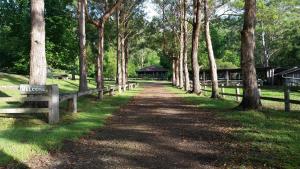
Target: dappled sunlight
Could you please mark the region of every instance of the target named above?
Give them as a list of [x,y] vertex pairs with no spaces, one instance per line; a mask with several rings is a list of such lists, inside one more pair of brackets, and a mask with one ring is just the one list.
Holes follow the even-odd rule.
[[300,112],[298,111],[286,112],[268,109],[263,109],[263,111],[238,111],[233,109],[237,104],[236,102],[228,100],[217,100],[191,94],[186,94],[182,91],[169,87],[168,90],[176,92],[176,95],[182,96],[185,101],[196,104],[202,109],[207,109],[216,113],[218,117],[230,121],[233,125],[231,131],[233,138],[231,142],[228,146],[230,151],[234,154],[234,161],[238,164],[245,164],[247,167],[246,161],[249,164],[257,163],[262,165],[266,164],[270,166],[283,168],[293,164],[292,168],[299,164],[299,155],[300,149],[299,144],[300,122],[299,124],[300,116]]
[[[1,125],[0,134],[0,149],[8,155],[12,156],[14,159],[18,159],[18,163],[23,163],[34,155],[41,155],[45,154],[50,150],[56,149],[61,146],[62,142],[65,140],[73,140],[84,134],[86,134],[92,129],[102,127],[108,117],[122,105],[127,103],[131,97],[135,95],[136,91],[128,91],[126,95],[111,97],[107,96],[103,101],[91,101],[97,99],[94,97],[84,97],[79,99],[78,106],[80,112],[72,115],[68,113],[62,112],[61,122],[56,125],[50,125],[44,122],[35,122],[36,120],[33,115],[30,119],[10,118],[10,120],[4,120],[6,125]],[[0,164],[10,162],[12,158],[1,158]],[[16,166],[20,164],[13,164]]]

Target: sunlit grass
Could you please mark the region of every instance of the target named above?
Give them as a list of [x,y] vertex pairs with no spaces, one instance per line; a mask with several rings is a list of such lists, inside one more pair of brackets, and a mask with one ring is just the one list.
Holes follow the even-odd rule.
[[[229,121],[229,123],[236,123],[240,125],[233,130],[233,142],[228,144],[232,150],[236,149],[235,156],[231,159],[234,163],[238,163],[241,167],[246,166],[250,166],[260,168],[259,166],[268,166],[272,168],[299,168],[300,164],[300,111],[285,112],[271,109],[265,109],[262,111],[238,111],[233,108],[239,104],[233,100],[219,99],[212,99],[207,96],[200,96],[193,94],[188,94],[183,91],[173,87],[167,87],[169,91],[171,91],[181,97],[188,102],[197,105],[202,109],[208,109],[215,112],[219,118]],[[237,150],[236,147],[240,147]]]
[[[61,119],[59,124],[53,125],[49,125],[44,115],[31,114],[10,116],[0,115],[0,166],[5,165],[14,161],[14,162],[22,164],[26,160],[35,155],[40,155],[48,153],[51,150],[58,149],[61,147],[64,140],[74,140],[87,133],[91,130],[103,126],[106,118],[110,116],[121,106],[125,104],[142,89],[138,88],[112,97],[106,95],[103,101],[98,101],[95,96],[91,96],[83,97],[78,100],[78,113],[74,114],[69,114],[64,111],[64,104],[61,105]],[[78,81],[67,81],[57,80],[53,81],[49,80],[53,83],[58,83],[59,88],[67,92],[76,91],[77,87]],[[0,85],[10,85],[16,83],[26,83],[27,79],[21,76],[13,76],[20,81],[17,82],[8,80],[0,79]]]

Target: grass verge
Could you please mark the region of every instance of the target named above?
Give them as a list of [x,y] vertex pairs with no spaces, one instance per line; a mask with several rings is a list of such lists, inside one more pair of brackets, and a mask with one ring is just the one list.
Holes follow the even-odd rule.
[[233,156],[230,160],[230,163],[241,166],[241,168],[300,168],[300,111],[285,112],[267,109],[260,111],[237,111],[232,109],[239,104],[233,100],[212,99],[207,96],[198,96],[194,94],[188,94],[184,91],[168,86],[168,90],[175,93],[186,101],[197,106],[202,109],[215,112],[218,118],[228,121],[230,123],[234,123],[239,124],[232,131],[233,138],[232,142],[228,143],[229,148],[235,152],[232,152]]
[[[44,115],[29,114],[21,115],[0,115],[0,166],[5,166],[8,164],[13,164],[18,167],[23,167],[25,161],[35,155],[42,155],[47,153],[52,150],[58,150],[62,145],[64,140],[74,140],[94,129],[103,126],[107,117],[111,116],[113,112],[120,108],[120,106],[127,104],[130,99],[138,93],[140,92],[141,88],[136,88],[136,89],[111,97],[106,95],[103,101],[97,101],[95,96],[82,97],[78,101],[78,113],[74,114],[69,114],[64,112],[63,107],[61,110],[61,118],[60,123],[53,125],[48,124]],[[25,83],[27,79],[21,76],[13,76],[7,75],[5,76],[1,76],[0,83],[2,85],[20,84]],[[59,84],[59,88],[65,91],[76,91],[78,86],[75,81],[63,81],[61,80],[56,82]]]

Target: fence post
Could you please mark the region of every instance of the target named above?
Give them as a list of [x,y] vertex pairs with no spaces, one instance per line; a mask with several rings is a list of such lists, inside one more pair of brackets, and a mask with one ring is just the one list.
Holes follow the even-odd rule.
[[110,87],[109,92],[109,96],[113,96],[114,94],[114,88],[112,87]]
[[221,84],[222,97],[225,98],[224,92],[225,94],[224,84]]
[[121,93],[122,93],[122,86],[120,85],[118,85],[118,92]]
[[72,98],[68,100],[68,111],[72,112],[73,113],[77,113],[77,94],[73,94],[73,97]]
[[52,85],[50,86],[49,87],[49,99],[48,108],[49,106],[48,120],[50,124],[58,123],[59,121],[59,89],[57,85]]
[[240,101],[239,98],[240,92],[239,88],[239,84],[236,84],[237,88],[236,86],[236,101],[239,102]]
[[285,82],[284,93],[284,97],[285,107],[285,111],[288,112],[290,111],[290,87],[287,82],[286,84]]
[[261,96],[261,87],[260,89],[261,86],[259,82],[258,87],[259,96]]

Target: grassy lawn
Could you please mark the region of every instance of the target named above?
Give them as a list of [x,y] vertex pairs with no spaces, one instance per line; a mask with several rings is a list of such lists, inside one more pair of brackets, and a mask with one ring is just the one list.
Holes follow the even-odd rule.
[[[78,100],[78,113],[72,115],[64,112],[63,107],[61,110],[61,119],[59,124],[53,125],[46,124],[46,119],[44,115],[37,115],[31,114],[10,116],[0,115],[0,167],[12,162],[17,163],[20,165],[26,160],[35,155],[40,155],[48,153],[51,150],[55,150],[60,148],[64,140],[71,140],[76,139],[94,129],[103,126],[107,117],[108,117],[121,106],[127,103],[127,102],[142,89],[138,88],[136,89],[113,97],[105,96],[104,100],[100,102],[96,100],[96,96],[83,97]],[[14,75],[10,76],[0,76],[0,85],[6,85],[26,83],[27,79],[21,76]],[[75,91],[78,81],[70,81],[48,80],[52,83],[58,83],[61,90],[66,92]]]
[[220,118],[235,124],[236,123],[238,127],[234,127],[232,134],[233,136],[233,141],[228,145],[232,150],[236,150],[235,154],[232,158],[230,162],[238,164],[243,168],[251,166],[255,168],[260,168],[259,166],[266,168],[300,168],[300,111],[284,112],[282,111],[266,109],[262,111],[239,111],[232,109],[239,104],[232,100],[226,100],[218,99],[220,100],[211,99],[207,96],[198,96],[194,94],[187,94],[183,91],[172,87],[166,87],[171,91],[182,97],[189,103],[197,105],[202,109],[216,112],[218,118]]

